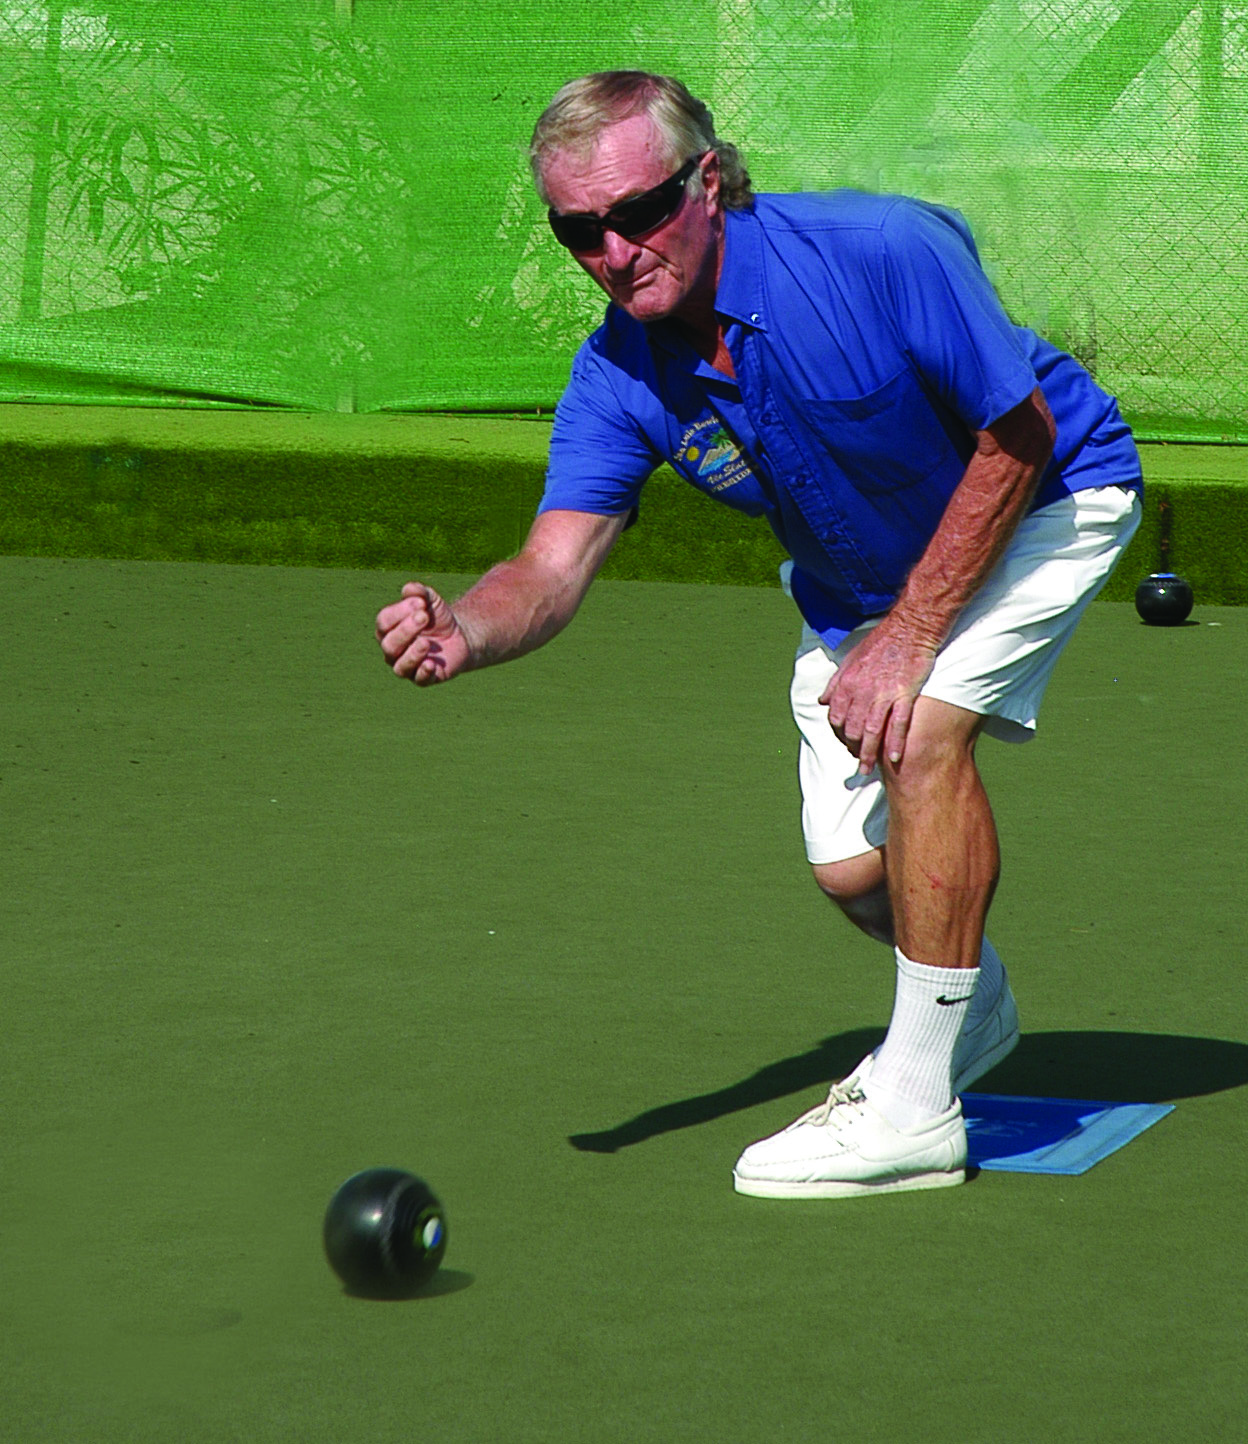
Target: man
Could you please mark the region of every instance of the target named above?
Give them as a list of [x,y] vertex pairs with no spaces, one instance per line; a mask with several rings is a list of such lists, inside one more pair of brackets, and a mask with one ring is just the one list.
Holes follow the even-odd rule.
[[538,121],[530,151],[555,235],[611,300],[604,324],[581,348],[556,416],[545,496],[525,546],[452,605],[416,582],[378,616],[377,637],[395,673],[426,686],[541,646],[566,625],[635,509],[644,479],[664,459],[714,498],[768,521],[791,555],[785,581],[805,620],[792,689],[807,853],[819,886],[859,928],[895,948],[896,1002],[886,1038],[823,1102],[780,1133],[747,1147],[733,1174],[739,1192],[772,1197],[830,1197],[962,1182],[967,1139],[957,1094],[1007,1054],[1018,1039],[1017,1012],[1005,972],[983,931],[999,868],[994,818],[974,759],[979,734],[1026,738],[1057,655],[1138,525],[1139,459],[1115,404],[1072,359],[1008,320],[982,271],[969,230],[956,213],[902,198],[856,194],[754,196],[735,148],[715,138],[710,112],[676,81],[632,71],[571,81]]

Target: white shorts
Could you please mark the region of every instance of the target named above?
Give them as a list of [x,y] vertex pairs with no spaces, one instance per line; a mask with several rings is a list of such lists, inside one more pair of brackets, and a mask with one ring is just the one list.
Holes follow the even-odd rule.
[[[1020,524],[1005,554],[959,619],[920,693],[985,716],[984,732],[1006,741],[1026,741],[1033,735],[1040,703],[1058,658],[1088,604],[1101,589],[1140,523],[1139,496],[1115,486],[1081,491],[1030,514]],[[842,861],[883,845],[887,835],[887,803],[878,770],[860,778],[857,760],[837,739],[818,700],[845,656],[880,619],[874,619],[856,630],[832,651],[805,625],[795,664],[791,695],[793,715],[801,734],[799,758],[803,829],[808,860],[813,864]]]

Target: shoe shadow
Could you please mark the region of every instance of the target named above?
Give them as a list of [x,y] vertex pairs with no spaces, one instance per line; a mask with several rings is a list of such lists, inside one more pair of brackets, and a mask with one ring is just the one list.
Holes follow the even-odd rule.
[[883,1029],[866,1027],[825,1039],[806,1053],[768,1064],[744,1080],[705,1094],[655,1107],[620,1125],[602,1132],[573,1134],[568,1141],[580,1151],[610,1153],[658,1135],[702,1124],[771,1101],[818,1087],[848,1073],[882,1039]]
[[[1057,1097],[1108,1102],[1161,1103],[1223,1091],[1248,1084],[1248,1044],[1217,1039],[1105,1031],[1026,1033],[1010,1056],[974,1084],[974,1091],[1033,1097]],[[747,1078],[717,1090],[652,1108],[625,1122],[601,1131],[572,1134],[567,1141],[581,1152],[611,1153],[669,1132],[698,1125],[821,1086],[848,1073],[883,1037],[883,1028],[865,1028],[827,1038],[807,1052],[765,1066]]]

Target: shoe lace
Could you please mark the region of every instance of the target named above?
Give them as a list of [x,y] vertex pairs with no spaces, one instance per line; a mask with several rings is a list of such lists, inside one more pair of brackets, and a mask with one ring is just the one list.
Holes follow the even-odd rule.
[[837,1116],[834,1110],[847,1105],[854,1105],[865,1102],[865,1094],[856,1079],[844,1079],[833,1083],[824,1102],[812,1109],[798,1121],[818,1126],[837,1125]]

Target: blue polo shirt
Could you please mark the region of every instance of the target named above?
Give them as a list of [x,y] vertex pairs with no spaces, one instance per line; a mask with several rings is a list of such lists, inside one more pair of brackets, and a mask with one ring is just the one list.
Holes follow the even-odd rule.
[[1140,486],[1140,458],[1115,402],[1077,362],[1007,316],[983,270],[967,222],[954,211],[906,198],[841,191],[830,194],[759,195],[749,210],[727,212],[724,259],[716,299],[737,379],[732,381],[703,361],[673,325],[637,322],[615,306],[577,354],[554,424],[545,493],[539,510],[566,509],[613,515],[636,509],[645,479],[664,461],[706,494],[752,517],[764,517],[793,560],[792,593],[810,625],[833,645],[863,620],[888,609],[932,535],[975,447],[975,436],[1041,387],[1057,424],[1057,445],[1034,498],[1037,508],[1087,486]]

